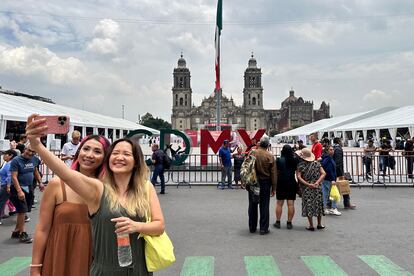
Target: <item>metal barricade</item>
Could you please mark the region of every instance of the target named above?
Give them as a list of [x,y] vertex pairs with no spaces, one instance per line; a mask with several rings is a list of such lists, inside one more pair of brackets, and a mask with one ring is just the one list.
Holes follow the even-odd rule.
[[[363,158],[364,154],[362,151],[344,151],[344,172],[349,174],[350,178],[350,184],[358,186],[369,186],[373,187],[378,186],[386,187],[391,186],[410,186],[414,187],[414,179],[408,174],[409,162],[414,161],[414,156],[404,156],[401,151],[395,151],[390,153],[390,157],[386,157],[385,166],[384,163],[384,157],[377,154],[373,156],[370,161],[371,173],[368,172],[366,163]],[[191,187],[193,185],[217,185],[221,180],[221,168],[218,155],[212,154],[207,154],[207,165],[201,165],[201,154],[190,154],[182,165],[174,166],[164,172],[166,185],[174,185],[178,187],[184,185]],[[53,177],[53,173],[46,165],[42,164],[40,170],[43,176],[43,180],[46,182]],[[390,166],[387,158],[395,160],[394,166]],[[145,160],[150,159],[152,155],[144,155]],[[152,173],[154,166],[149,166]],[[54,152],[58,157],[60,152]],[[276,159],[279,155],[274,155]],[[278,150],[273,149],[272,152]]]
[[352,179],[351,184],[364,185],[369,185],[372,187],[379,185],[385,187],[394,185],[395,186],[414,186],[413,176],[409,174],[409,163],[413,164],[414,156],[404,156],[402,151],[395,151],[387,155],[380,156],[378,153],[370,158],[365,158],[363,152],[344,152],[344,171],[349,173]]

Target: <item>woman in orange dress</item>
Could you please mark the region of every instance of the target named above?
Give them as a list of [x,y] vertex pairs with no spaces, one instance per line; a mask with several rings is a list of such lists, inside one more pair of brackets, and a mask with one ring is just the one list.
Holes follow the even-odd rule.
[[[73,190],[57,177],[55,177],[49,183],[44,193],[40,207],[39,222],[36,228],[32,256],[32,262],[30,270],[30,276],[67,275],[85,276],[89,275],[90,266],[92,261],[92,245],[91,226],[88,214],[88,207],[80,196],[76,194]],[[108,140],[102,136],[92,135],[83,139],[75,156],[72,168],[87,176],[98,178],[102,178],[104,171],[104,160],[106,152],[110,144]]]

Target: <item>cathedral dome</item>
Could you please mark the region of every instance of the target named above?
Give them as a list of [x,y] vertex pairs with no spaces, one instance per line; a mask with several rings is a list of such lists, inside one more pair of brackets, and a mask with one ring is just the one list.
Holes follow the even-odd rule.
[[186,60],[184,59],[182,53],[178,61],[178,68],[186,68]]
[[249,58],[248,67],[251,68],[257,68],[257,62],[255,58],[254,57],[253,52],[250,59]]
[[292,88],[289,93],[289,97],[285,99],[282,103],[282,107],[286,106],[297,101],[298,100],[294,95],[294,91]]

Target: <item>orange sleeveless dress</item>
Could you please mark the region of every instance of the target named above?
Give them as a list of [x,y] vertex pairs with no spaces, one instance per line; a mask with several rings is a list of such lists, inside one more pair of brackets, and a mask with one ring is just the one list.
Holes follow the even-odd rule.
[[91,225],[88,213],[88,209],[86,204],[67,202],[65,185],[61,180],[61,185],[63,197],[63,202],[55,207],[52,225],[48,238],[43,261],[42,276],[54,275],[65,276],[85,276],[89,275],[89,271],[92,260],[92,246]]

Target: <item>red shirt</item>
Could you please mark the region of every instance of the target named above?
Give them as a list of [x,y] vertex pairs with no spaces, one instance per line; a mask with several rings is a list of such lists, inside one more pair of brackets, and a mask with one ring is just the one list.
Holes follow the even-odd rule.
[[315,160],[319,160],[317,159],[321,158],[322,154],[322,150],[323,148],[321,143],[317,142],[313,144],[311,150],[312,152],[315,156]]

